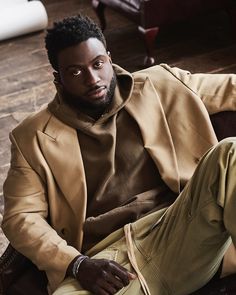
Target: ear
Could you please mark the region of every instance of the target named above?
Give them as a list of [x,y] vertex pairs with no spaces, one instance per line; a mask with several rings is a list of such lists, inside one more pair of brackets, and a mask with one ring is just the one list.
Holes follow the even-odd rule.
[[54,71],[53,73],[54,79],[53,83],[54,81],[54,84],[60,84],[61,83],[60,76],[58,72]]
[[110,63],[112,63],[111,55],[110,51],[107,51],[108,57],[109,55]]
[[63,89],[63,85],[62,85],[59,73],[55,71],[54,73],[53,71],[54,78],[54,82],[53,80],[56,89],[58,93],[61,93]]

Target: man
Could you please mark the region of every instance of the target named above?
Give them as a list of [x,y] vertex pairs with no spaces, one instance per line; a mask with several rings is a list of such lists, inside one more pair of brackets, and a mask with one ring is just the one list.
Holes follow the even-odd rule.
[[[46,44],[49,60],[53,68],[57,93],[55,99],[44,109],[26,119],[11,133],[12,151],[11,167],[4,185],[5,211],[2,227],[13,246],[36,264],[39,269],[45,270],[49,281],[49,292],[55,294],[94,294],[98,295],[119,294],[187,294],[201,287],[219,271],[222,277],[236,271],[235,247],[236,229],[234,222],[236,190],[235,182],[236,166],[235,139],[224,140],[219,146],[207,113],[236,109],[235,75],[192,74],[166,65],[157,66],[131,74],[111,62],[111,55],[107,52],[105,39],[99,28],[87,17],[75,16],[56,23],[47,33]],[[218,270],[224,257],[222,271]]]

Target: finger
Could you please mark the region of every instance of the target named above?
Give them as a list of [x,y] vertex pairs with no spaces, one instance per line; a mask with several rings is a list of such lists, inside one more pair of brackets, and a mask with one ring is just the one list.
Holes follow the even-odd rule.
[[112,295],[109,293],[101,287],[100,286],[96,286],[96,288],[93,288],[93,294],[98,295]]
[[132,280],[136,279],[137,278],[136,274],[134,274],[130,272],[128,272],[128,277]]
[[123,267],[116,263],[111,263],[111,273],[115,276],[119,278],[123,284],[123,286],[127,286],[129,283],[130,279],[128,273],[128,271]]
[[115,261],[114,260],[110,260],[110,262],[111,262],[118,267],[123,270],[127,272],[129,271],[124,267]]
[[116,290],[117,291],[123,288],[124,286],[123,282],[116,276],[115,276],[111,273],[107,273],[106,280],[109,283],[113,285],[113,286]]
[[97,283],[106,290],[112,293],[113,294],[112,292],[116,292],[115,293],[124,287],[124,285],[120,279],[116,276],[114,276],[109,270],[107,271],[103,271],[102,273],[102,277]]
[[96,281],[96,285],[94,285],[93,290],[93,292],[97,295],[97,294],[95,291],[98,288],[102,289],[108,293],[109,294],[114,294],[122,288],[123,288],[123,285],[119,279],[114,278],[114,276],[109,272],[103,270],[101,273],[101,275]]
[[104,281],[100,284],[103,284],[99,287],[102,289],[110,295],[115,294],[116,294],[119,289],[116,289],[114,285],[106,281]]
[[125,268],[121,265],[120,265],[115,261],[111,261],[120,268],[124,270],[124,271],[128,273],[128,277],[133,280],[134,279],[138,278],[137,277],[136,274],[130,272]]

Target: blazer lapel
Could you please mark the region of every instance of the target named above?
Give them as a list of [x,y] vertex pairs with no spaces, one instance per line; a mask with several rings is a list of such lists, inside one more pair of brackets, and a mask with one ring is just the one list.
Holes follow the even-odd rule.
[[85,218],[87,202],[86,193],[87,195],[85,177],[79,143],[76,130],[58,120],[55,116],[52,116],[49,121],[45,130],[44,133],[38,131],[38,137],[41,148],[45,158],[49,166],[58,185],[66,198],[76,216],[79,216]]
[[148,78],[143,82],[135,82],[133,93],[133,97],[126,106],[127,110],[136,121],[141,131],[145,148],[146,148],[157,166],[162,178],[171,189],[176,192],[180,192],[180,183],[176,155],[173,143],[168,125],[158,96],[150,80]]

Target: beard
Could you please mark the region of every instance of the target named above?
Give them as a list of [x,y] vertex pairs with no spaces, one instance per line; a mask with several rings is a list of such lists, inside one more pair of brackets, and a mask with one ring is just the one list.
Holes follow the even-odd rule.
[[114,73],[112,78],[107,92],[105,98],[101,100],[93,101],[86,100],[83,98],[70,93],[69,91],[64,88],[63,87],[62,93],[64,100],[69,106],[78,110],[81,111],[101,112],[102,112],[109,106],[112,101],[117,83],[117,81],[115,73]]

